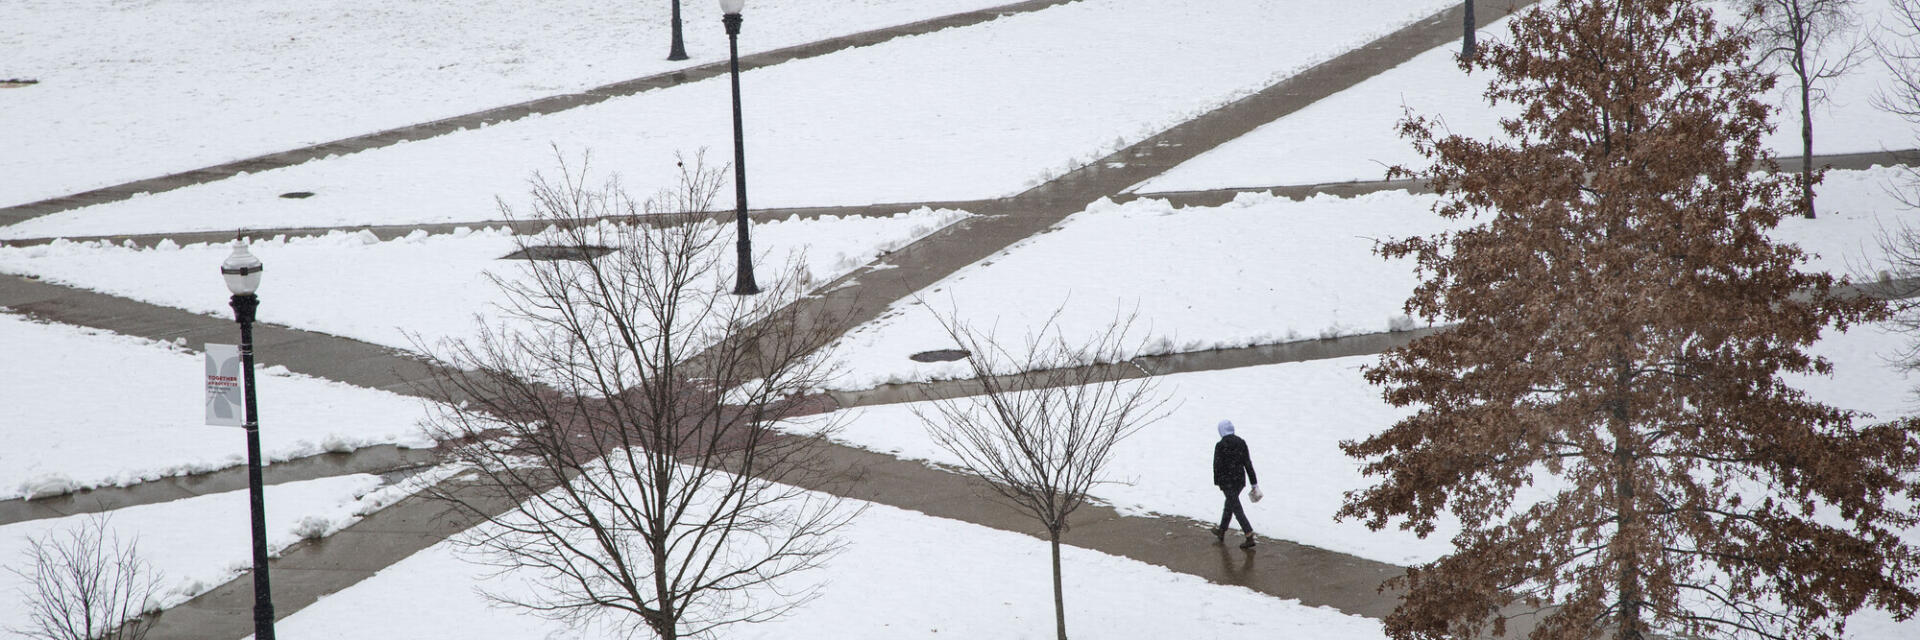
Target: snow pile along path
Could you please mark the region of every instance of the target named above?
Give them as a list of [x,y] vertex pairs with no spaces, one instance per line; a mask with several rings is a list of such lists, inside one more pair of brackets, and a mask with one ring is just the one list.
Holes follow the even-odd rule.
[[[39,83],[1,94],[0,175],[33,178],[0,181],[0,208],[419,123],[727,59],[727,41],[715,3],[688,0],[683,8],[687,61],[667,62],[669,4],[556,0],[534,3],[498,0],[388,2],[321,0],[296,3],[210,2],[127,2],[119,0],[12,0],[0,6],[0,79],[35,79]],[[1008,3],[1004,0],[809,0],[802,2],[760,2],[748,7],[742,55]]]
[[[780,207],[975,200],[1015,194],[1448,7],[1450,0],[1375,0],[1364,13],[1337,3],[1249,0],[1198,8],[1187,0],[1084,0],[1029,13],[748,71],[741,78],[753,207]],[[519,203],[519,186],[533,170],[554,168],[554,146],[571,157],[591,148],[596,166],[620,171],[631,185],[668,185],[677,174],[675,154],[711,149],[723,157],[732,144],[728,79],[719,77],[562,112],[51,215],[0,230],[0,237],[76,236],[202,230],[472,221],[494,219],[496,194]],[[317,193],[300,201],[274,197],[295,190]],[[1273,33],[1290,33],[1286,46],[1273,46]],[[731,207],[731,189],[715,205]]]
[[[162,575],[156,605],[170,608],[224,583],[251,568],[248,492],[240,490],[114,510],[107,517],[108,528],[124,543],[135,542],[141,555]],[[381,478],[369,475],[350,475],[264,487],[269,551],[274,555],[305,537],[329,534],[396,499],[393,488],[381,489]],[[0,527],[0,555],[7,567],[30,571],[28,544],[31,539],[64,538],[65,532],[77,530],[99,515],[89,514],[30,521]],[[29,622],[28,605],[20,590],[32,586],[9,570],[0,573],[0,624],[0,629],[24,629]]]
[[[203,345],[168,344],[69,326],[36,322],[0,312],[0,388],[7,389],[7,417],[0,431],[0,499],[56,494],[82,488],[123,485],[244,464],[246,450],[243,429],[205,426]],[[260,429],[264,459],[270,462],[385,443],[419,447],[433,445],[415,425],[425,415],[417,399],[289,373],[282,367],[267,367],[256,378],[264,419]]]

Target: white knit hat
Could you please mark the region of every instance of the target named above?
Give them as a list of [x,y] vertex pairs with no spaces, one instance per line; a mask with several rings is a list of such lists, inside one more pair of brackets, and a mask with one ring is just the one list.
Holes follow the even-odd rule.
[[1234,433],[1234,424],[1229,420],[1223,420],[1218,423],[1217,428],[1219,435],[1223,437]]

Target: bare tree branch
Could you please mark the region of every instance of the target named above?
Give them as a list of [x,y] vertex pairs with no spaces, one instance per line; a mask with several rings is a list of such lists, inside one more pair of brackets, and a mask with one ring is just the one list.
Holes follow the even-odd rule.
[[[1893,85],[1881,88],[1873,98],[1873,104],[1880,109],[1900,116],[1915,127],[1915,141],[1920,144],[1920,0],[1888,0],[1893,10],[1890,24],[1880,24],[1878,34],[1872,41],[1873,49],[1880,63],[1888,70]],[[1920,169],[1904,167],[1908,175],[1904,188],[1896,188],[1894,194],[1910,208],[1920,208]]]
[[[437,494],[485,523],[456,539],[476,559],[526,587],[487,590],[489,598],[574,625],[604,624],[667,638],[707,636],[729,624],[770,620],[818,596],[818,586],[793,577],[833,557],[841,544],[834,534],[858,512],[839,498],[798,488],[823,484],[829,471],[817,448],[837,424],[809,413],[804,396],[834,373],[825,345],[838,332],[831,322],[802,325],[776,310],[801,296],[807,278],[798,261],[787,264],[758,297],[729,296],[727,228],[704,218],[722,175],[694,161],[675,189],[635,203],[614,180],[590,187],[584,161],[576,172],[563,161],[558,181],[535,176],[531,218],[552,224],[547,232],[520,240],[521,248],[558,247],[582,259],[523,261],[517,273],[493,278],[505,295],[501,321],[472,337],[418,348],[437,373],[415,384],[437,406],[427,426],[450,458],[473,469],[469,478]],[[668,210],[690,212],[660,225],[605,221],[662,215]],[[783,421],[786,434],[766,428]]]
[[1066,633],[1059,547],[1075,510],[1084,505],[1093,486],[1112,481],[1104,474],[1115,444],[1165,416],[1168,402],[1154,378],[1132,379],[1115,376],[1109,368],[1088,365],[1123,361],[1136,345],[1128,340],[1134,317],[1121,315],[1085,341],[1068,340],[1058,323],[1064,306],[1015,346],[1003,342],[991,331],[978,331],[950,312],[936,317],[950,338],[966,352],[978,394],[958,399],[935,399],[913,410],[935,443],[961,460],[962,469],[989,485],[1000,501],[1035,520],[1048,532],[1052,550],[1057,636],[1064,640]]
[[122,541],[106,513],[84,517],[78,525],[29,540],[19,565],[10,565],[5,569],[26,582],[18,594],[27,614],[27,626],[10,630],[25,637],[47,640],[139,640],[147,635],[153,620],[143,615],[156,608],[161,576],[140,553],[137,538]]

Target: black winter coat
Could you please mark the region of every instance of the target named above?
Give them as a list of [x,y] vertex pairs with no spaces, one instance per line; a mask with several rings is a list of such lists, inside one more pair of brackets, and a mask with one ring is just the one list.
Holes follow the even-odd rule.
[[1249,450],[1244,440],[1231,433],[1221,438],[1215,446],[1213,465],[1214,483],[1219,487],[1236,491],[1245,486],[1249,481],[1253,484],[1258,484],[1257,476],[1250,460]]

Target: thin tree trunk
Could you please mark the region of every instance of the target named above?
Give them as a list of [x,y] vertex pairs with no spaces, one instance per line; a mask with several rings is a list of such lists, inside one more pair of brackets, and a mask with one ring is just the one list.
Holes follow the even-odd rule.
[[1800,93],[1802,112],[1801,122],[1803,149],[1800,183],[1807,218],[1816,218],[1812,181],[1813,161],[1813,126],[1810,109],[1810,85],[1803,71],[1801,75]]
[[1476,24],[1473,0],[1464,0],[1464,28],[1462,58],[1467,59],[1473,58],[1475,54],[1476,38]]
[[1059,529],[1050,529],[1050,537],[1052,560],[1053,592],[1056,613],[1057,633],[1057,640],[1066,640],[1067,636],[1064,612],[1064,604],[1060,549],[1061,545]]
[[[670,592],[667,580],[670,559],[665,551],[666,547],[663,534],[652,548],[653,579],[655,591],[656,607],[662,622],[653,626],[661,640],[678,640],[678,617],[680,612],[675,609],[674,602],[667,597]],[[664,495],[656,491],[655,495]]]

